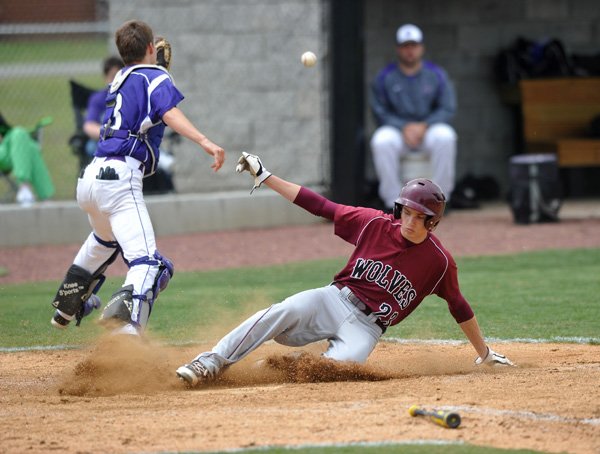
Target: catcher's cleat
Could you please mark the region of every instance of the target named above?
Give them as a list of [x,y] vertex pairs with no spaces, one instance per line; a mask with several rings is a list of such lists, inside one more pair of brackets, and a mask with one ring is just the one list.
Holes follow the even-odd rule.
[[201,382],[205,382],[211,379],[212,377],[208,369],[198,360],[194,360],[190,363],[178,368],[176,372],[177,375],[183,382],[184,380],[189,387],[194,387]]
[[69,324],[73,317],[57,309],[54,314],[52,319],[51,320],[51,324],[55,327],[60,329],[64,329],[67,328],[68,324]]
[[139,336],[141,335],[139,327],[131,323],[122,326],[114,329],[112,332],[112,335],[120,335],[135,336]]

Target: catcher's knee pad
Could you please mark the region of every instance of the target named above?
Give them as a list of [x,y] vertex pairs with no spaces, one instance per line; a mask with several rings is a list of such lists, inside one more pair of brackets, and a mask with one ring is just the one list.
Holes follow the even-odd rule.
[[174,272],[174,266],[170,259],[163,256],[156,250],[152,258],[145,258],[138,264],[146,264],[158,267],[154,280],[150,287],[143,288],[139,295],[133,295],[134,298],[139,300],[139,308],[137,312],[134,309],[133,320],[145,327],[154,303],[157,299],[160,293],[166,289]]
[[154,304],[160,293],[166,289],[174,272],[174,266],[172,262],[157,251],[153,255],[158,262],[159,267],[153,283],[151,289],[144,289],[141,295],[134,295],[134,298],[139,298],[140,309],[139,310],[139,324],[144,327],[146,325]]
[[73,264],[69,269],[53,300],[52,305],[56,310],[51,322],[55,326],[64,329],[82,308],[84,302],[90,295],[90,288],[94,280],[94,276],[89,272],[80,266]]
[[158,294],[166,289],[170,280],[174,274],[174,266],[171,260],[163,256],[157,251],[155,251],[154,256],[159,262],[159,270],[156,276],[154,284],[152,288],[154,296],[154,301],[158,296]]

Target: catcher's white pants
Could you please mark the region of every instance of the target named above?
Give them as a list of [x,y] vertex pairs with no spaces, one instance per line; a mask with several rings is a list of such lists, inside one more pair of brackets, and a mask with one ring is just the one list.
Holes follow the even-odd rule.
[[211,351],[202,353],[195,358],[203,363],[212,375],[216,375],[224,368],[240,360],[265,342],[272,339],[281,344],[294,347],[306,345],[313,342],[328,339],[330,345],[323,356],[336,360],[364,363],[382,335],[382,329],[376,324],[374,314],[367,316],[347,299],[347,289],[339,289],[333,285],[325,287],[308,290],[294,295],[277,304],[256,313],[224,337]]
[[433,181],[439,185],[449,201],[455,182],[455,168],[457,135],[453,128],[446,124],[438,123],[430,126],[425,133],[422,146],[414,151],[405,145],[400,129],[390,126],[383,126],[377,129],[371,139],[371,147],[375,169],[379,182],[379,195],[387,208],[393,208],[394,202],[398,197],[405,182],[400,181],[402,157],[409,153],[422,153],[430,156],[431,160]]
[[[118,242],[125,259],[129,262],[142,257],[153,257],[156,247],[154,230],[145,203],[142,190],[142,172],[139,168],[139,161],[128,158],[128,162],[95,158],[86,168],[82,178],[78,179],[77,192],[77,200],[79,205],[88,215],[89,222],[93,230],[80,249],[73,263],[93,273],[108,260],[115,250],[98,242],[93,234],[106,242]],[[152,287],[158,270],[158,266],[143,264],[130,267],[124,285],[132,284],[134,288],[133,295],[141,295]],[[120,180],[100,180],[96,178],[101,168],[108,166],[115,168]],[[139,323],[139,300],[134,297],[134,307],[131,315],[134,322]]]

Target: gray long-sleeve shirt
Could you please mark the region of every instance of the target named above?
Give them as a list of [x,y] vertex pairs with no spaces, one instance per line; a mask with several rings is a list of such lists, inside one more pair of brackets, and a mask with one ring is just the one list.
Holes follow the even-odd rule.
[[436,123],[449,123],[456,111],[456,97],[454,88],[446,72],[440,67],[430,62],[424,62],[421,70],[413,76],[408,76],[402,73],[398,67],[397,63],[392,63],[383,69],[373,81],[371,87],[370,105],[379,126],[385,125],[394,126],[401,130],[408,122],[425,122],[429,125]]

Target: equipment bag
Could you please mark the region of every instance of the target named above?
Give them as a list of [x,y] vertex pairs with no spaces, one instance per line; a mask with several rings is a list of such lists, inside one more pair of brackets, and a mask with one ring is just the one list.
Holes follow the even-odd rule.
[[558,214],[562,200],[562,194],[556,157],[554,154],[525,154],[515,156],[510,159],[510,166],[509,170],[510,184],[509,202],[516,224],[527,224],[539,222],[555,222],[559,221]]
[[563,43],[557,39],[549,39],[539,42],[533,41],[519,36],[510,47],[502,50],[497,54],[495,61],[495,75],[498,82],[503,83],[515,84],[524,79],[539,78],[562,77],[572,76],[574,72],[573,66],[565,51]]

